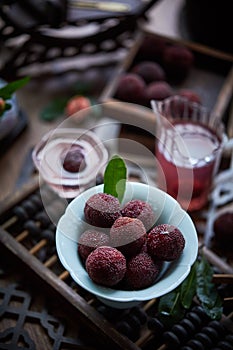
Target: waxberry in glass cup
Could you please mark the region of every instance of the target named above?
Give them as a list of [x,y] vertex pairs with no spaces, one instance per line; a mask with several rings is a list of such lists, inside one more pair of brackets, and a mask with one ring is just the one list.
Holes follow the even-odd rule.
[[64,125],[69,125],[69,127],[58,128],[47,133],[34,147],[32,155],[34,163],[44,181],[61,197],[68,198],[74,198],[82,192],[96,183],[97,176],[101,175],[105,164],[108,158],[108,152],[103,143],[94,132],[82,128],[78,128],[74,123],[65,121]]
[[82,146],[78,145],[72,145],[68,151],[63,155],[62,156],[62,160],[63,166],[66,171],[74,173],[77,172],[82,171],[85,169],[86,165],[84,149]]

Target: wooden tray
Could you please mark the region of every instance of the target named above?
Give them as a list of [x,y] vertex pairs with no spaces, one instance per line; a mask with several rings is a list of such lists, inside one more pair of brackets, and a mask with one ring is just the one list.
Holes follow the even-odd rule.
[[[202,104],[208,108],[213,114],[222,118],[227,126],[229,119],[228,109],[233,93],[233,56],[229,54],[210,48],[206,46],[183,40],[178,40],[160,35],[153,34],[144,30],[138,34],[134,45],[129,52],[125,60],[118,67],[117,73],[114,79],[110,81],[104,90],[100,98],[101,101],[111,103],[111,108],[118,109],[116,102],[120,102],[115,95],[120,76],[125,73],[130,72],[131,68],[137,63],[143,60],[153,60],[158,63],[157,57],[153,58],[143,55],[141,50],[144,40],[148,38],[163,40],[166,45],[181,45],[191,50],[194,56],[194,64],[187,76],[182,81],[178,83],[168,80],[167,81],[172,87],[175,93],[182,89],[190,89],[200,95],[202,100]],[[152,117],[148,117],[148,107],[146,113],[143,109],[137,110],[139,105],[135,102],[136,106],[132,104],[126,103],[130,105],[131,113],[131,123],[134,123],[133,109],[137,118],[141,113],[141,125],[144,129],[144,123],[146,123],[146,135],[152,147],[153,141],[148,133],[147,123],[150,123],[151,130],[153,130]],[[123,123],[124,112],[117,115]],[[131,134],[131,128],[128,128],[126,133]],[[137,133],[135,129],[133,129],[134,134],[139,134],[139,129]],[[141,135],[145,135],[142,129]],[[127,118],[126,123],[130,122]]]
[[[14,335],[14,339],[27,329],[28,323],[32,326],[39,319],[40,325],[49,324],[45,329],[48,338],[47,343],[43,338],[44,349],[110,349],[125,349],[164,350],[170,348],[164,340],[162,331],[155,333],[148,326],[148,320],[156,316],[156,309],[158,300],[154,299],[141,304],[136,308],[124,310],[117,310],[105,306],[91,294],[85,291],[71,280],[68,272],[63,268],[58,259],[55,248],[54,235],[56,225],[48,216],[44,208],[45,193],[48,197],[47,200],[52,202],[59,217],[64,209],[63,205],[56,205],[53,194],[49,193],[48,189],[42,185],[40,187],[37,178],[3,203],[0,212],[0,251],[1,261],[5,261],[5,265],[10,264],[18,280],[24,278],[24,283],[19,290],[13,283],[1,283],[0,295],[2,296],[0,306],[0,348],[2,343],[4,349],[8,349],[9,339],[5,335],[10,331]],[[65,337],[64,327],[59,323],[57,317],[47,313],[45,319],[40,315],[45,314],[44,309],[35,315],[35,310],[30,310],[30,297],[28,297],[28,285],[33,291],[33,296],[40,295],[58,307],[55,312],[71,323],[72,337]],[[205,247],[200,243],[200,250],[214,266],[217,271],[223,273],[221,282],[225,282],[224,277],[233,273],[233,267],[213,252]],[[219,332],[219,341],[223,340],[233,332],[232,313],[227,311],[220,323],[216,320],[218,327],[224,327],[224,333]],[[9,301],[10,295],[14,297],[16,301],[20,298],[28,302],[22,317]],[[42,336],[40,327],[32,332],[28,330],[24,340],[33,343],[39,342]],[[195,327],[194,331],[189,335],[189,339],[195,339],[196,334],[201,332],[203,326],[214,327],[207,319],[200,327]],[[15,319],[18,314],[18,320],[15,325],[10,327],[7,320],[11,315]],[[52,333],[51,324],[63,331]],[[195,221],[198,227],[200,218],[196,216]],[[195,312],[195,304],[189,312]],[[25,292],[25,287],[25,279],[27,287]]]

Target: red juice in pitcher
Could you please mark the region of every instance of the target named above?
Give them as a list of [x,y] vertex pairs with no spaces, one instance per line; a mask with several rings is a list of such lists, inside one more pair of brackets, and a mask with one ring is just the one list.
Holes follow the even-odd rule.
[[161,134],[156,146],[156,156],[159,163],[157,183],[160,188],[168,193],[178,201],[184,209],[191,211],[199,210],[206,204],[210,190],[213,176],[215,172],[215,168],[218,164],[218,152],[220,145],[220,141],[216,134],[207,127],[198,123],[187,121],[176,121],[170,130],[167,130]]

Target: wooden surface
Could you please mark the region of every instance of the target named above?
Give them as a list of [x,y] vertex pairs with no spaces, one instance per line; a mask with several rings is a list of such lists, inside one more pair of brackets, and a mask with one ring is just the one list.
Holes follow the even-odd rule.
[[47,95],[42,91],[38,91],[44,88],[39,83],[37,84],[30,83],[17,93],[18,100],[21,107],[26,114],[28,119],[28,126],[7,151],[0,157],[0,182],[1,186],[0,193],[0,201],[2,201],[13,193],[15,188],[15,183],[18,177],[25,158],[30,150],[45,133],[56,126],[57,122],[53,123],[44,122],[39,118],[39,114],[43,106],[47,104],[51,98],[48,93]]

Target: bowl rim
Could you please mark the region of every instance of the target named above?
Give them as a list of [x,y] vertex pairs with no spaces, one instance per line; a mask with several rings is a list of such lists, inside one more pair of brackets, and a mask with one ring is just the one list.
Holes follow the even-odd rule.
[[[74,281],[86,290],[98,297],[109,301],[118,302],[144,301],[159,297],[171,291],[180,285],[184,279],[188,276],[192,265],[195,261],[198,253],[198,238],[195,226],[191,218],[181,207],[176,200],[165,192],[154,186],[136,182],[126,181],[126,194],[129,186],[133,186],[138,191],[147,189],[158,195],[163,197],[172,207],[173,216],[170,219],[175,217],[179,223],[177,226],[179,227],[185,224],[189,226],[189,233],[183,233],[186,240],[186,244],[183,252],[180,258],[172,262],[165,262],[163,269],[157,281],[151,286],[147,288],[138,290],[120,290],[102,286],[95,283],[90,279],[78,254],[77,249],[77,240],[67,236],[63,231],[64,220],[68,219],[70,225],[77,223],[77,218],[74,217],[74,213],[78,207],[79,212],[84,207],[79,203],[94,193],[103,192],[103,185],[94,186],[82,193],[69,204],[65,212],[59,220],[56,231],[56,245],[58,256],[62,264],[70,274]],[[77,262],[77,268],[81,268],[81,273],[70,263],[71,259],[70,254],[64,249],[72,247],[73,251],[76,251],[75,261]],[[192,239],[187,246],[187,238]],[[171,283],[169,283],[169,271],[171,271],[170,277]],[[160,288],[164,283],[166,287]]]

